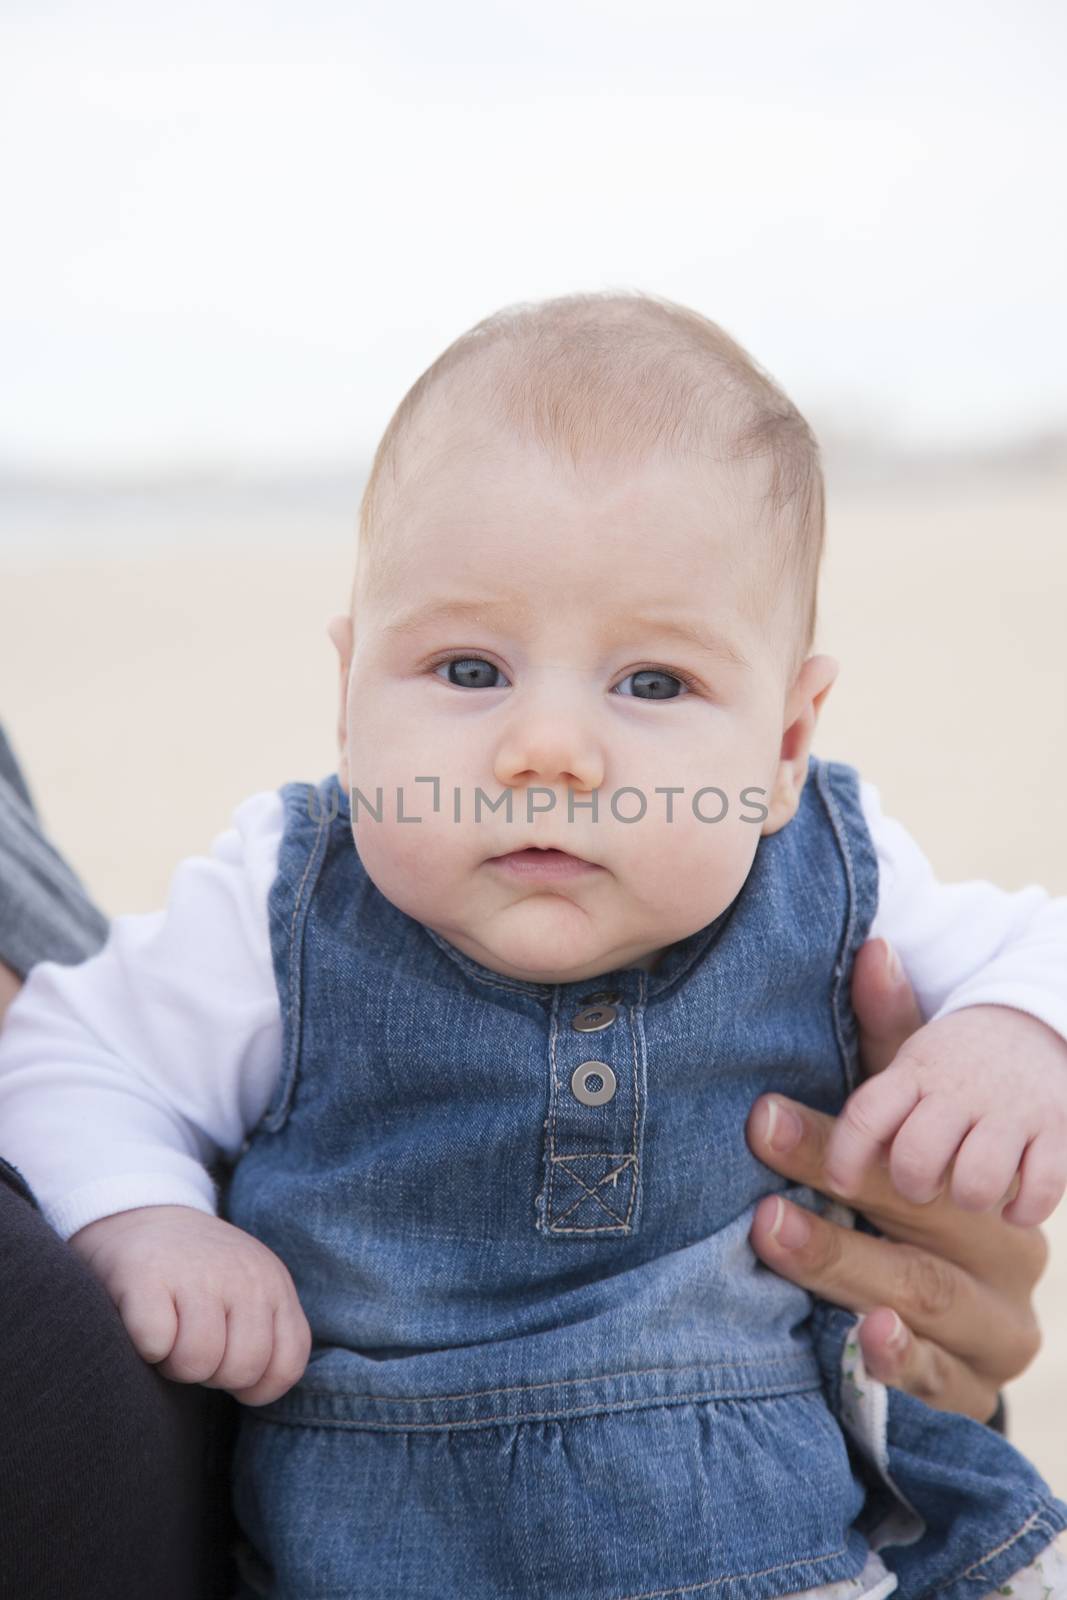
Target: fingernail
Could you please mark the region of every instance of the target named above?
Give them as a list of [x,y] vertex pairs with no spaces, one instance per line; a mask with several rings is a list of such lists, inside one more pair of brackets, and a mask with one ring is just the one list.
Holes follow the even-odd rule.
[[792,1110],[771,1097],[767,1101],[766,1138],[771,1148],[782,1153],[793,1150],[799,1143],[803,1135],[803,1126],[798,1116]]
[[907,1332],[900,1318],[895,1312],[892,1312],[893,1320],[892,1326],[886,1337],[885,1342],[888,1348],[895,1351],[901,1351],[907,1343]]
[[808,1220],[798,1208],[788,1205],[776,1196],[775,1201],[776,1209],[774,1221],[770,1229],[770,1236],[785,1249],[799,1249],[807,1243],[811,1234],[811,1228]]
[[891,981],[895,984],[899,983],[903,977],[903,970],[902,965],[895,949],[888,941],[884,941],[886,946],[887,954],[887,970]]

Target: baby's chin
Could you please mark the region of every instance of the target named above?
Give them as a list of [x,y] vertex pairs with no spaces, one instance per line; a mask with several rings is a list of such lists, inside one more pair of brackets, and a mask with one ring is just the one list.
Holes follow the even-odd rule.
[[560,896],[539,895],[481,922],[475,930],[441,930],[444,937],[479,963],[509,978],[548,985],[584,982],[619,968],[620,954],[617,944],[609,944],[589,915]]

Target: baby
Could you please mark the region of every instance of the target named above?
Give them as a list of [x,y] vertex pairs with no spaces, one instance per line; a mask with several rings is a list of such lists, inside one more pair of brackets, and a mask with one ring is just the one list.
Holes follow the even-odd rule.
[[[104,951],[79,967],[35,967],[0,1037],[0,1146],[111,1293],[135,1347],[168,1377],[230,1389],[244,1403],[234,1465],[235,1509],[251,1546],[244,1596],[552,1600],[924,1596],[1067,1595],[1054,1544],[1067,1510],[1004,1438],[864,1378],[852,1321],[757,1264],[748,1239],[755,1205],[770,1193],[817,1205],[754,1160],[743,1135],[752,1100],[773,1089],[836,1113],[830,1168],[843,1195],[878,1157],[903,1195],[922,1202],[949,1185],[957,1202],[1031,1225],[1051,1213],[1067,1178],[1067,902],[981,883],[943,886],[855,768],[811,754],[816,721],[839,667],[811,650],[825,515],[817,445],[799,412],[738,345],[697,313],[653,296],[607,293],[511,307],[470,329],[416,381],[385,430],[365,492],[352,613],[330,624],[340,663],[339,773],[247,799],[211,852],[179,866],[164,913],[116,919]],[[877,933],[899,950],[927,1020],[887,1069],[860,1087],[849,985],[856,950]],[[1025,1034],[1007,1059],[983,1027],[990,1005],[1012,1008]]]

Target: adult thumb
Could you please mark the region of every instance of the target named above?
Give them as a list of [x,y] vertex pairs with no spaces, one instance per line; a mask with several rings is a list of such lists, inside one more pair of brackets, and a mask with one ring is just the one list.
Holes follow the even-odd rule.
[[907,1038],[923,1025],[923,1018],[911,985],[898,958],[886,939],[867,939],[855,956],[850,995],[859,1026],[860,1065],[866,1077],[879,1072],[893,1060]]

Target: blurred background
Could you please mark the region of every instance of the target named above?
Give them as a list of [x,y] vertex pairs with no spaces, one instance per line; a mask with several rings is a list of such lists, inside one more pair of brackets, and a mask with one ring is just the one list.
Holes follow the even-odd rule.
[[[0,713],[53,835],[108,914],[156,908],[179,857],[205,848],[248,792],[326,773],[333,763],[335,668],[324,625],[348,601],[359,493],[379,435],[409,384],[455,335],[502,304],[580,290],[635,287],[683,301],[719,322],[782,383],[822,438],[831,510],[818,648],[842,662],[815,741],[818,754],[855,763],[924,847],[939,875],[1067,892],[1067,424],[1064,159],[1067,14],[1050,0],[857,6],[846,1],[544,0],[539,4],[193,4],[170,16],[132,4],[7,0],[0,82],[0,162],[7,233],[0,312],[6,378],[0,403]],[[1061,1209],[1040,1302],[1046,1349],[1009,1394],[1014,1438],[1067,1496],[1067,1221]]]

